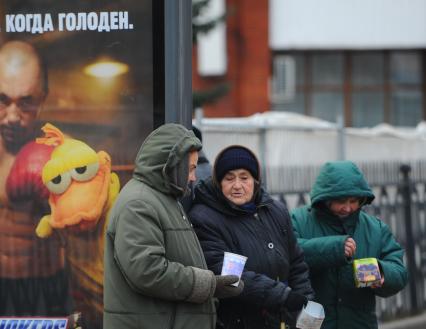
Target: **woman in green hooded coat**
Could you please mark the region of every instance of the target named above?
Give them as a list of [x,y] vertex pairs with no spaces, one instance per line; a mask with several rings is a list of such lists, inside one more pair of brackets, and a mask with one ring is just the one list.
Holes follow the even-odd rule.
[[[310,194],[312,204],[292,210],[292,219],[296,237],[305,254],[305,259],[309,266],[311,282],[315,292],[315,300],[324,306],[325,318],[321,329],[362,329],[378,327],[375,311],[375,296],[389,297],[403,289],[407,282],[407,272],[403,262],[403,250],[396,241],[388,226],[379,219],[364,212],[361,207],[372,202],[375,196],[357,165],[349,161],[338,161],[327,163],[322,167]],[[371,287],[357,288],[354,281],[353,259],[376,258],[380,267],[381,281]]]

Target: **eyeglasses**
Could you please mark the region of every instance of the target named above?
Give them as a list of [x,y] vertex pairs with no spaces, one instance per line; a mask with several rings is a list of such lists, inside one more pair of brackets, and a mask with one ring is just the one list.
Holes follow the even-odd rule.
[[43,98],[41,97],[36,97],[31,95],[22,97],[14,98],[12,98],[3,93],[0,93],[0,111],[4,110],[5,109],[11,105],[14,104],[24,113],[37,112],[38,108],[42,102]]

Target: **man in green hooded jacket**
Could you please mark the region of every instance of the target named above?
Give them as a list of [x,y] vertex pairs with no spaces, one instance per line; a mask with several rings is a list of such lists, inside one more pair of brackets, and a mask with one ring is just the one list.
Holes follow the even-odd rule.
[[[362,206],[373,201],[374,195],[361,172],[355,164],[349,161],[327,162],[322,168],[311,191],[311,205],[292,210],[293,226],[299,243],[304,251],[305,259],[309,266],[311,282],[315,292],[315,300],[324,306],[325,318],[321,329],[365,329],[378,327],[375,311],[375,296],[388,297],[403,289],[407,282],[407,272],[403,262],[403,251],[393,236],[388,226],[377,218],[368,214],[362,210]],[[353,259],[376,258],[378,262],[382,281],[370,287],[357,288],[354,281]]]
[[185,212],[178,200],[186,193],[188,183],[195,180],[195,172],[201,143],[192,132],[177,124],[166,124],[153,131],[143,143],[136,158],[133,177],[124,187],[118,197],[111,212],[105,240],[104,275],[104,310],[103,325],[105,329],[214,329],[216,317],[213,297],[223,298],[236,296],[242,292],[243,283],[240,279],[238,287],[230,285],[238,281],[238,277],[233,275],[219,276],[208,270],[199,242]]

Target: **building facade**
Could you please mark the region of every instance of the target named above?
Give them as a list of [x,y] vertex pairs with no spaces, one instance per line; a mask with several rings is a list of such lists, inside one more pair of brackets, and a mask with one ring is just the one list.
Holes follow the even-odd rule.
[[426,118],[426,2],[422,0],[403,1],[367,0],[342,2],[337,0],[271,0],[267,1],[241,0],[211,0],[211,5],[216,8],[216,14],[226,9],[227,19],[221,28],[201,38],[194,51],[193,62],[193,89],[207,88],[226,80],[231,86],[230,92],[218,101],[203,107],[205,117],[244,116],[267,111],[289,111],[317,117],[330,121],[343,120],[347,126],[360,127],[370,127],[384,122],[397,126],[414,126]]

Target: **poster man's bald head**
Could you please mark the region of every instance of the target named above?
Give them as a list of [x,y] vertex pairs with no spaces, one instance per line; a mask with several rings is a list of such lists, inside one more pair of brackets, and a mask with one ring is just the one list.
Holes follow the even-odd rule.
[[0,132],[4,146],[11,151],[18,149],[30,138],[35,120],[47,93],[47,77],[40,58],[34,47],[27,43],[20,41],[9,41],[0,48]]
[[47,73],[38,53],[32,45],[22,41],[11,41],[4,44],[0,49],[0,69],[5,69],[4,73],[12,77],[16,77],[24,72],[30,73],[40,79],[39,84],[42,88],[45,94],[47,94]]

